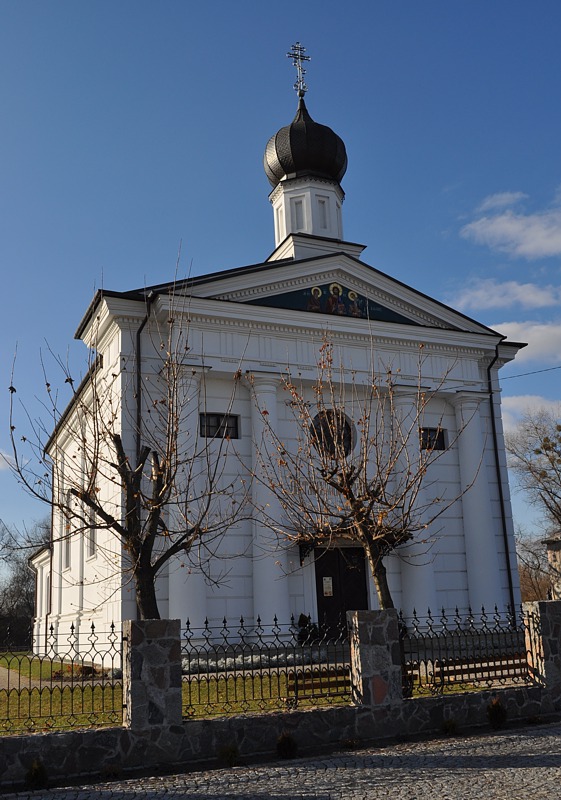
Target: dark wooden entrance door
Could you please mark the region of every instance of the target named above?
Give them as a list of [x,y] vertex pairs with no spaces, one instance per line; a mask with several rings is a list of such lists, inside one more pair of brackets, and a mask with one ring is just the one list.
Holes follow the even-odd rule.
[[325,625],[331,628],[345,622],[346,610],[364,610],[368,608],[368,598],[365,557],[363,548],[331,548],[327,549],[315,548],[315,565],[318,619],[319,626]]

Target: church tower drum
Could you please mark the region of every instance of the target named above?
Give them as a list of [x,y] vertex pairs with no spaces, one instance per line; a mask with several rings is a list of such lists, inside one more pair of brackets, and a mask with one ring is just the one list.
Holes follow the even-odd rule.
[[307,88],[303,79],[303,62],[310,60],[301,44],[297,43],[287,55],[292,58],[299,74],[295,86],[299,99],[297,112],[291,124],[282,128],[270,138],[265,151],[264,166],[267,177],[273,188],[269,198],[274,209],[275,243],[277,247],[291,234],[298,233],[339,240],[343,239],[342,215],[341,211],[344,195],[340,183],[347,169],[347,157],[344,142],[332,129],[313,120],[308,111],[304,99]]

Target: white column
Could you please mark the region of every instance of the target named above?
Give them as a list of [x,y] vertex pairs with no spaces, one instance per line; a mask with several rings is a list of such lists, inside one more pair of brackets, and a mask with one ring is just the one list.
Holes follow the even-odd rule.
[[192,553],[190,558],[185,557],[185,563],[183,568],[177,559],[170,564],[169,577],[169,619],[180,619],[183,629],[188,619],[192,629],[199,629],[203,627],[207,616],[207,587],[202,570],[190,562],[196,561],[196,556]]
[[[179,619],[184,627],[188,618],[192,628],[203,628],[207,616],[207,587],[204,571],[209,567],[204,550],[202,555],[203,565],[200,564],[199,549],[196,543],[189,553],[183,553],[170,560],[168,574],[168,615],[170,619]],[[205,409],[204,402],[200,401],[201,383],[204,373],[194,368],[189,368],[188,374],[181,376],[185,384],[180,388],[184,399],[177,442],[179,458],[189,466],[195,456],[199,432],[199,411]],[[178,493],[194,496],[208,488],[203,485],[206,475],[204,468],[194,464],[186,469],[189,486],[178,486]],[[169,522],[179,529],[183,524],[178,509],[174,514],[175,520]],[[178,484],[181,479],[178,475]]]
[[[402,610],[406,616],[410,616],[414,609],[420,617],[425,616],[430,608],[433,613],[438,610],[433,562],[433,555],[430,548],[430,542],[419,540],[421,536],[426,540],[429,534],[419,531],[414,534],[415,540],[399,549],[402,596]],[[410,389],[396,390],[393,399],[394,409],[398,419],[398,436],[411,430],[400,460],[402,468],[414,472],[420,469],[420,445],[417,394],[415,386]],[[421,509],[427,506],[425,491],[421,486],[416,499],[416,505]]]
[[490,613],[496,604],[500,602],[502,591],[497,549],[497,539],[496,535],[484,456],[485,452],[485,442],[482,430],[479,406],[486,395],[463,392],[457,394],[452,400],[456,413],[462,498],[463,522],[466,557],[469,601],[473,612],[479,612],[483,606]]
[[[267,519],[280,520],[282,512],[278,499],[266,484],[254,479],[252,486],[252,498],[255,510],[255,517],[253,521],[253,603],[255,620],[259,616],[264,627],[270,627],[275,616],[280,624],[288,624],[290,617],[288,583],[288,561],[286,549],[284,545],[267,523]],[[252,464],[254,473],[258,476],[261,471],[262,460],[271,449],[271,440],[267,430],[278,431],[277,397],[278,379],[271,375],[264,376],[254,375],[252,378],[253,400],[251,411],[252,433]]]

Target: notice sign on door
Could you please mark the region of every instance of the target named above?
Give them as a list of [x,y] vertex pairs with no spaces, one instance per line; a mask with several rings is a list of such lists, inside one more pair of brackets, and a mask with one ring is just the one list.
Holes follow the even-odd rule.
[[333,577],[323,577],[323,593],[324,597],[333,597]]

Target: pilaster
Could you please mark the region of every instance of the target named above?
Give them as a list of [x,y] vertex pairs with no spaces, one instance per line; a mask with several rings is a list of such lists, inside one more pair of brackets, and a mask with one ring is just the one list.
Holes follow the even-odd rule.
[[277,394],[279,379],[274,375],[255,375],[251,376],[252,396],[251,418],[252,428],[252,466],[255,477],[252,486],[252,500],[256,511],[253,521],[253,590],[254,618],[260,617],[263,625],[271,625],[275,616],[282,625],[290,620],[290,613],[287,576],[288,572],[288,560],[286,550],[270,524],[280,520],[282,511],[278,498],[264,482],[259,480],[262,462],[271,446],[271,434],[278,432]]
[[489,611],[502,601],[501,579],[497,551],[497,543],[487,475],[485,465],[485,440],[482,429],[479,405],[488,395],[462,392],[450,399],[456,410],[463,518],[469,601],[471,608],[478,611],[483,607]]
[[[419,530],[411,543],[399,549],[402,597],[401,607],[406,616],[410,616],[414,609],[421,614],[426,614],[429,609],[434,611],[438,606],[437,602],[433,561],[430,551],[430,542],[420,540],[421,533]],[[397,436],[404,436],[403,448],[398,460],[398,466],[404,474],[419,474],[421,467],[418,396],[417,387],[405,389],[397,388],[393,397],[393,404],[397,426]],[[421,484],[415,499],[415,505],[418,510],[419,522],[422,523],[423,510],[427,506],[425,490]],[[399,448],[401,442],[395,442]]]

